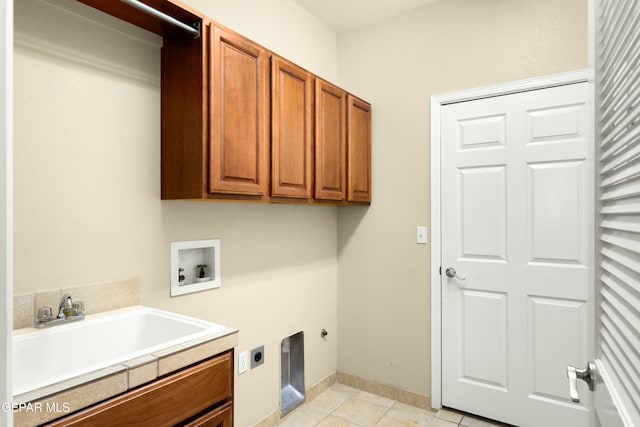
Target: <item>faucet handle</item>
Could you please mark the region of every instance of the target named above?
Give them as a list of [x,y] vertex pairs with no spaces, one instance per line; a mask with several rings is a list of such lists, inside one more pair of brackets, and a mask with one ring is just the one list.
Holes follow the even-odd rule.
[[84,304],[82,301],[79,301],[75,300],[77,301],[73,301],[72,306],[76,313],[77,314],[75,315],[84,313],[85,309]]
[[39,307],[37,313],[37,321],[49,321],[53,319],[53,312],[51,307]]

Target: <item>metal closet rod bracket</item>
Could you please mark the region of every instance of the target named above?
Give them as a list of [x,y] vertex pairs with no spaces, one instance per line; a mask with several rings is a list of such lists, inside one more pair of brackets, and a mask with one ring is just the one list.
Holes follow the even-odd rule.
[[196,22],[191,26],[188,25],[170,16],[147,5],[138,0],[119,0],[122,2],[138,9],[148,14],[158,18],[183,30],[191,34],[196,38],[200,38],[200,23]]

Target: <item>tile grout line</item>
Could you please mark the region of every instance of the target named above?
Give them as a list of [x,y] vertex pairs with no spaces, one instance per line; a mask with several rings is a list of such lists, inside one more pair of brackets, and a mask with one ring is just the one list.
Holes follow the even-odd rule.
[[389,413],[391,409],[397,402],[398,401],[394,401],[394,403],[390,406],[392,407],[387,408],[387,409],[382,415],[376,422],[374,425],[374,427],[378,425],[383,418]]
[[[344,418],[334,415],[334,412],[344,405],[349,401],[355,399],[355,395],[350,396],[343,402],[335,408],[321,420],[321,422],[325,419],[331,416],[350,423],[359,427],[366,427],[368,426],[363,426],[352,421],[346,420]],[[386,409],[386,410],[376,422],[371,427],[377,426],[381,420],[385,417],[398,402],[397,400],[394,400],[392,405]],[[319,422],[316,426],[320,424]]]
[[[384,406],[384,411],[374,424],[370,425],[362,425],[351,420],[335,415],[338,410],[348,402],[357,399],[357,393],[355,394],[349,394],[346,399],[333,408],[328,412],[317,410],[315,410],[323,414],[322,418],[312,425],[316,427],[326,421],[331,417],[333,417],[350,424],[355,427],[373,427],[378,426],[383,419],[390,414],[391,410],[395,408],[401,401],[387,398],[392,401],[391,405],[389,406],[378,404],[375,406]],[[459,423],[456,424],[456,427],[462,427],[462,418]],[[312,401],[304,403],[307,407],[311,402]],[[363,390],[355,389],[357,391],[363,392]],[[280,425],[282,421],[276,425],[276,426]],[[432,419],[435,419],[435,413]],[[371,402],[372,404],[376,404],[375,402]],[[301,409],[299,407],[295,410]],[[310,409],[314,408],[309,407]]]

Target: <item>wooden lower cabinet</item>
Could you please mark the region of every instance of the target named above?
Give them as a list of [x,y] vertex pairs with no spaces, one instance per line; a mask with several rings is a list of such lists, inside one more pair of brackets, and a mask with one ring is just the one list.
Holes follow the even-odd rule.
[[233,424],[233,407],[231,401],[221,407],[211,411],[199,417],[192,421],[185,424],[180,424],[180,427],[231,427]]
[[233,351],[231,350],[217,356],[175,373],[55,421],[45,425],[51,427],[73,426],[82,427],[118,427],[129,426],[144,427],[173,426],[211,426],[229,427],[233,425]]

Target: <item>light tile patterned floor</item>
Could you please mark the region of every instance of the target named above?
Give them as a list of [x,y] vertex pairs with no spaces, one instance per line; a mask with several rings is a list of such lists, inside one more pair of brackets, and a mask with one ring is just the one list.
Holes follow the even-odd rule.
[[335,384],[313,400],[299,407],[286,417],[279,425],[283,427],[398,427],[404,426],[419,427],[489,427],[502,426],[487,421],[445,409],[433,412],[414,407],[340,384]]

